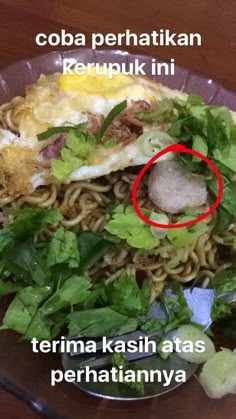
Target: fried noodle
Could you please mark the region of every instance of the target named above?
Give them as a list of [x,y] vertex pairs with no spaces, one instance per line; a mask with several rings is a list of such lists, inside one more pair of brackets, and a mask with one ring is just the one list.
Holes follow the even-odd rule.
[[[153,283],[152,298],[156,297],[163,289],[170,278],[185,284],[195,280],[197,285],[205,288],[209,286],[215,273],[229,268],[231,264],[227,257],[227,251],[230,256],[229,237],[236,236],[236,224],[231,224],[228,230],[220,236],[213,233],[217,220],[217,214],[215,213],[207,218],[208,231],[184,249],[178,249],[171,245],[167,239],[162,239],[160,249],[152,253],[141,249],[135,249],[124,244],[114,253],[105,255],[97,265],[90,270],[89,274],[96,280],[102,278],[111,281],[115,279],[123,267],[134,273],[147,276]],[[0,190],[0,224],[7,222],[6,208],[12,207],[19,208],[29,207],[52,208],[59,210],[64,217],[61,223],[65,228],[77,231],[90,231],[100,233],[104,231],[104,227],[111,217],[111,209],[114,203],[131,204],[131,192],[133,183],[136,176],[128,169],[116,172],[92,181],[79,181],[68,184],[54,184],[37,188],[32,194],[23,196],[16,199],[4,195],[4,189]],[[9,103],[0,106],[0,127],[17,133],[18,128],[12,114],[15,106],[22,98],[16,97]],[[51,236],[57,226],[53,225],[42,233],[44,237]],[[145,203],[145,199],[141,195],[137,203],[142,207]],[[222,258],[222,248],[225,252]]]

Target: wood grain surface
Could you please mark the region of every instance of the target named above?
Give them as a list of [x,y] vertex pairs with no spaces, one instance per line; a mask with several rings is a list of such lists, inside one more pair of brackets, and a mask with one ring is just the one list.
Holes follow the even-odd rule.
[[30,407],[29,407],[24,403],[19,401],[13,396],[0,388],[0,415],[1,419],[20,419],[18,418],[26,419],[36,419],[40,417],[40,416],[33,412]]
[[[142,53],[166,59],[174,57],[177,64],[208,75],[213,78],[220,80],[226,87],[236,90],[235,66],[236,62],[236,0],[112,0],[41,0],[37,1],[23,0],[0,0],[0,68],[23,58],[30,57],[55,49],[49,46],[39,47],[35,44],[35,37],[38,32],[44,32],[48,34],[52,32],[59,32],[63,28],[74,34],[81,32],[85,33],[88,38],[92,32],[113,33],[123,32],[126,28],[139,33],[168,28],[173,32],[199,32],[202,37],[202,47],[136,47],[122,48],[137,53]],[[181,395],[182,389],[170,398],[175,397],[175,410],[168,409],[168,397],[155,400],[153,405],[162,406],[166,404],[165,409],[161,408],[165,415],[157,418],[180,419],[198,418],[203,419],[232,419],[236,417],[236,403],[232,398],[216,402],[215,409],[206,409],[198,404],[198,393],[194,390],[196,385],[191,382],[188,393],[189,399],[184,401]],[[27,406],[1,390],[0,395],[0,419],[29,418],[34,418],[38,417]],[[156,408],[152,418],[156,417]]]

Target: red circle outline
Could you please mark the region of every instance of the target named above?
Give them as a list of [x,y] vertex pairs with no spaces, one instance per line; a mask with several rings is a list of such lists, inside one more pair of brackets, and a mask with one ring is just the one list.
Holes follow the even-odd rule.
[[[200,153],[194,150],[187,148],[180,144],[174,144],[167,147],[159,152],[149,160],[141,170],[137,176],[134,183],[132,190],[132,204],[136,213],[143,221],[151,226],[162,228],[177,228],[186,227],[194,224],[204,219],[210,215],[216,209],[220,202],[222,196],[223,190],[223,185],[221,177],[219,172],[215,165],[206,157]],[[145,217],[140,211],[138,206],[136,197],[139,184],[143,176],[147,170],[158,158],[169,152],[181,152],[191,154],[201,159],[207,163],[210,167],[214,173],[216,177],[218,185],[217,197],[214,203],[209,210],[197,218],[188,222],[184,223],[176,224],[160,224],[150,220]]]

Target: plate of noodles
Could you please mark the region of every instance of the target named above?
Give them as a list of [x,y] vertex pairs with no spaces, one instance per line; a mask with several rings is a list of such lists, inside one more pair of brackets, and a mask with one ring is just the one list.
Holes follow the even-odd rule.
[[[97,63],[124,61],[128,64],[138,57],[150,65],[151,57],[139,56],[120,51],[94,51],[83,49],[61,53],[54,52],[12,65],[0,72],[0,231],[0,294],[3,302],[0,338],[7,353],[8,347],[20,348],[28,343],[11,345],[17,333],[24,341],[52,341],[62,335],[92,338],[119,336],[139,329],[147,333],[177,329],[193,323],[182,294],[185,287],[213,288],[215,295],[211,315],[213,320],[222,322],[228,334],[235,337],[236,330],[231,306],[217,298],[221,295],[236,290],[236,113],[236,96],[213,81],[177,67],[175,76],[153,78],[119,74],[110,79],[105,75],[99,75],[92,71],[90,75],[62,74],[62,58],[73,57],[84,63]],[[211,160],[219,171],[223,184],[223,194],[217,209],[205,219],[190,226],[170,229],[151,226],[138,217],[132,205],[131,193],[136,177],[144,165],[158,152],[176,143],[196,151]],[[137,203],[143,215],[150,220],[160,224],[176,224],[189,222],[209,210],[217,195],[217,184],[214,174],[202,160],[190,154],[167,153],[160,158],[145,172],[137,191]],[[204,366],[210,371],[203,381],[204,388],[211,397],[220,397],[229,392],[236,392],[236,356],[228,350],[214,353]],[[144,318],[154,300],[163,300],[169,307],[171,315],[164,321],[151,321]],[[212,389],[217,376],[210,376],[219,362],[227,367],[221,371],[227,383],[224,388]],[[173,288],[174,297],[165,297],[165,288]]]

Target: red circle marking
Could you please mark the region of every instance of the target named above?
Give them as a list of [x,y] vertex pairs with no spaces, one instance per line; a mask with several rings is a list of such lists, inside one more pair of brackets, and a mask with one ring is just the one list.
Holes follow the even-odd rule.
[[[187,148],[182,145],[178,144],[174,144],[167,147],[158,153],[149,160],[141,170],[137,176],[134,183],[132,190],[132,203],[135,211],[138,216],[146,223],[152,226],[162,228],[177,228],[189,226],[201,221],[210,215],[216,209],[220,202],[222,196],[223,190],[223,186],[221,177],[219,172],[215,165],[206,157],[200,153],[194,150]],[[191,154],[201,159],[209,165],[216,177],[218,185],[218,190],[217,197],[214,203],[209,210],[197,218],[188,222],[184,223],[176,224],[160,224],[150,220],[143,215],[140,211],[138,206],[136,197],[139,184],[143,176],[149,167],[160,157],[164,155],[169,152],[178,152]]]

